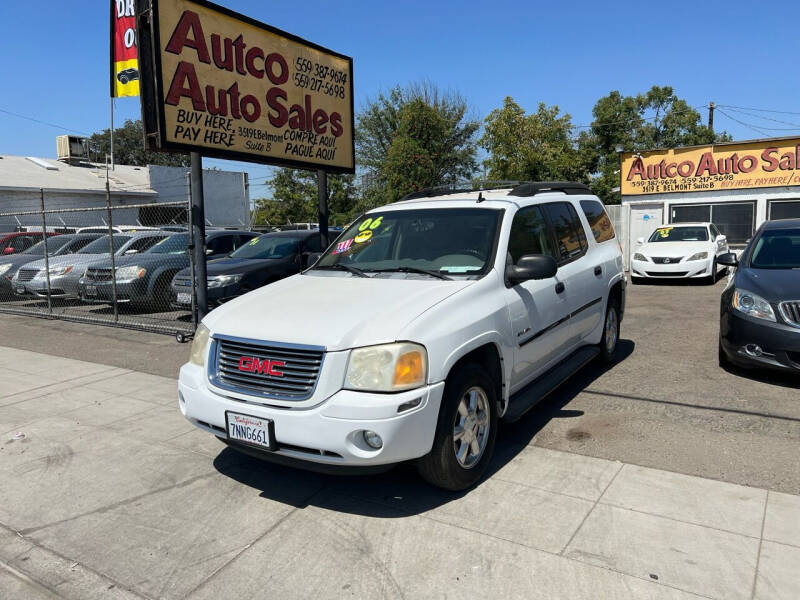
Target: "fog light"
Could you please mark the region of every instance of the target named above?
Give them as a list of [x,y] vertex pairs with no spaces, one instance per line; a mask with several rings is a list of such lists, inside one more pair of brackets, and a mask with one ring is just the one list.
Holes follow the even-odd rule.
[[363,432],[363,437],[366,443],[371,447],[375,449],[379,449],[382,448],[383,444],[382,438],[376,433],[372,431],[367,430]]
[[754,344],[749,344],[744,347],[746,353],[751,356],[755,357],[759,357],[763,355],[763,350],[758,345]]

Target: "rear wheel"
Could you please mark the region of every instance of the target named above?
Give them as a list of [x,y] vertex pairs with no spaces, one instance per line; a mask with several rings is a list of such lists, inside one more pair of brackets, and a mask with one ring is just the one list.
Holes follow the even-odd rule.
[[472,363],[460,368],[447,379],[433,447],[430,453],[420,459],[417,464],[420,475],[432,485],[445,489],[455,491],[466,489],[477,483],[486,471],[492,456],[497,433],[497,403],[496,388],[487,372],[482,366]]
[[616,356],[616,351],[620,332],[619,309],[619,302],[614,298],[610,298],[608,304],[604,320],[603,333],[600,344],[600,359],[607,364],[611,364],[615,362]]

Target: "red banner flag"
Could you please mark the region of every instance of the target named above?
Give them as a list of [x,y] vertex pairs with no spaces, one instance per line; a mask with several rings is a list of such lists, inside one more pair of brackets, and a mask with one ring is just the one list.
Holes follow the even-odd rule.
[[138,57],[136,38],[136,25],[134,7],[135,0],[111,0],[111,20],[110,45],[111,55],[110,59],[111,73],[111,97],[139,96],[139,80]]

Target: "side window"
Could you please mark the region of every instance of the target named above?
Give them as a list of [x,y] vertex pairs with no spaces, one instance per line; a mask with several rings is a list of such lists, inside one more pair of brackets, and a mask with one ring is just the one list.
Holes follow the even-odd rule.
[[233,248],[234,250],[245,244],[258,235],[252,234],[253,235],[247,234],[241,234],[234,237],[233,244]]
[[314,235],[306,240],[306,247],[307,251],[312,252],[322,252],[321,239],[320,235]]
[[129,247],[128,250],[132,249],[138,252],[142,252],[148,249],[164,238],[160,237],[143,237],[133,241]]
[[81,249],[89,243],[94,240],[91,238],[82,238],[74,241],[70,244],[68,249],[67,249],[66,253],[74,253]]
[[586,252],[587,242],[583,227],[573,206],[567,202],[557,202],[544,205],[553,231],[558,252],[556,256],[560,256],[559,264],[564,264],[580,258]]
[[542,254],[557,257],[553,247],[551,235],[540,206],[531,206],[520,210],[515,215],[511,227],[508,250],[513,264],[516,264],[520,257],[529,254]]
[[596,242],[601,243],[613,239],[615,235],[612,223],[600,202],[593,200],[581,200],[580,205],[589,223],[591,230]]
[[26,236],[18,236],[11,240],[11,242],[7,245],[11,247],[17,252],[20,252],[24,250],[33,245],[33,238]]
[[239,237],[232,235],[221,235],[212,239],[207,242],[207,249],[211,250],[213,254],[229,254],[234,248],[234,237]]

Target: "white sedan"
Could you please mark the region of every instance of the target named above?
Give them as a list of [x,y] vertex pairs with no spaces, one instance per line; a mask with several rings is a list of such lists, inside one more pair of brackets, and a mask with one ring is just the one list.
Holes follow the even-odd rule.
[[632,256],[630,268],[631,279],[635,284],[644,279],[706,278],[712,283],[716,282],[720,267],[717,262],[717,257],[729,251],[727,240],[712,223],[681,223],[657,228],[646,242],[643,237],[638,239],[636,248]]

